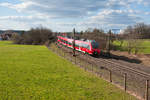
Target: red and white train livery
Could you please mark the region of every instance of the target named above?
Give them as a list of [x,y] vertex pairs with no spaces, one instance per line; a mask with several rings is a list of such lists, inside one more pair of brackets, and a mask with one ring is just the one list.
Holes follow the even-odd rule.
[[[98,46],[99,46],[97,42],[94,40],[75,40],[75,50],[85,53],[92,55],[99,55],[101,51],[100,50],[99,48],[98,50]],[[70,48],[74,48],[73,45],[74,40],[66,37],[58,36],[56,37],[58,38],[57,42]]]

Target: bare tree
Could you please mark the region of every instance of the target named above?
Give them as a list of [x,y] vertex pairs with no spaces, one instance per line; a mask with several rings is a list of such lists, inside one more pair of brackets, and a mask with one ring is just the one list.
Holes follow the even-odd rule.
[[33,28],[31,29],[27,32],[21,35],[17,35],[13,37],[14,43],[23,44],[29,44],[38,45],[45,44],[45,42],[50,41],[48,42],[52,42],[56,40],[56,37],[53,32],[49,29],[41,27],[39,28],[40,27],[36,28]]
[[98,42],[99,44],[99,48],[102,49],[106,49],[107,40],[107,36],[104,31],[105,30],[100,29],[96,29],[96,28],[92,30],[91,28],[90,28],[86,30],[81,37],[84,38],[94,40]]
[[142,37],[142,33],[144,29],[144,28],[143,24],[138,24],[134,26],[129,26],[125,29],[124,34],[128,34],[124,36],[126,36],[127,44],[128,51],[129,55],[133,50],[135,55],[136,54],[141,50],[139,49],[143,49],[139,46],[141,45],[141,40],[140,40]]

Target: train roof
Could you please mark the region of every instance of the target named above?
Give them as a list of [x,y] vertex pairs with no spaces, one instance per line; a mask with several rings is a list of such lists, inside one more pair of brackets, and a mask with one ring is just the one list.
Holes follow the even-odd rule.
[[[78,39],[80,40],[74,40],[80,42],[81,42],[81,41],[86,43],[89,42],[87,43],[97,42],[94,40],[82,39]],[[66,39],[70,41],[73,41],[73,39],[71,38],[59,36],[57,36],[63,39]]]

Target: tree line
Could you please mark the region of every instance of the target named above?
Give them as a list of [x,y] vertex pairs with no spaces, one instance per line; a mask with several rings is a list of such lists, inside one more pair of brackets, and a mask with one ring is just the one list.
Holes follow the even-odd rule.
[[[106,32],[102,29],[94,29],[88,28],[87,30],[79,32],[75,34],[76,39],[80,39],[82,38],[86,39],[95,40],[99,43],[99,48],[103,50],[115,50],[117,46],[113,45],[113,41],[119,40],[121,43],[120,42],[120,47],[122,46],[123,42],[123,41],[127,41],[128,46],[127,47],[129,53],[131,53],[134,48],[135,52],[135,55],[141,49],[139,46],[139,44],[142,42],[139,40],[144,39],[150,39],[150,25],[149,25],[142,23],[137,23],[137,24],[132,26],[128,26],[121,34],[114,34],[111,30],[107,32]],[[28,31],[27,31],[20,35],[19,34],[15,34],[12,38],[13,42],[19,44],[28,44],[39,45],[47,43],[50,43],[56,41],[57,37],[55,36],[59,35],[63,35],[60,33],[56,33],[52,32],[52,30],[47,28],[39,27],[37,28],[33,28]],[[71,38],[73,35],[73,33],[71,32],[66,35],[67,36]]]
[[100,49],[105,50],[109,52],[109,50],[117,50],[118,48],[117,46],[113,44],[114,41],[118,41],[120,42],[120,46],[121,48],[125,40],[127,43],[127,44],[126,48],[129,54],[133,52],[135,53],[133,54],[136,54],[143,49],[145,48],[141,46],[142,42],[142,39],[150,39],[150,25],[148,25],[144,23],[138,23],[136,24],[131,26],[127,26],[124,30],[124,31],[118,34],[113,33],[110,29],[108,32],[104,32],[104,30],[102,29],[88,29],[84,32],[82,31],[80,35],[81,38],[84,38],[96,40],[98,42],[99,42]]
[[36,28],[32,28],[28,31],[24,32],[21,34],[16,34],[12,36],[12,39],[14,43],[19,44],[35,45],[42,45],[46,43],[50,43],[56,41],[56,36],[53,31],[47,28],[42,27],[38,27]]

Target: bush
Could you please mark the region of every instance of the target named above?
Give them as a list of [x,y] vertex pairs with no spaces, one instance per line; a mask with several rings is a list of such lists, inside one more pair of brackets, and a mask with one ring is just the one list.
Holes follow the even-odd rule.
[[107,36],[102,29],[98,30],[100,29],[88,30],[90,29],[87,30],[83,33],[81,37],[84,38],[92,40],[94,40],[99,43],[99,49],[104,49],[102,50],[106,49],[107,40]]
[[15,44],[20,44],[23,39],[22,38],[19,34],[14,34],[11,39]]
[[25,34],[18,35],[14,35],[12,38],[12,40],[15,42],[13,43],[22,44],[37,45],[41,45],[45,44],[46,41],[49,41],[49,43],[54,42],[56,39],[56,37],[54,33],[49,29],[41,27],[42,28],[33,28],[29,30],[30,31],[23,33]]

